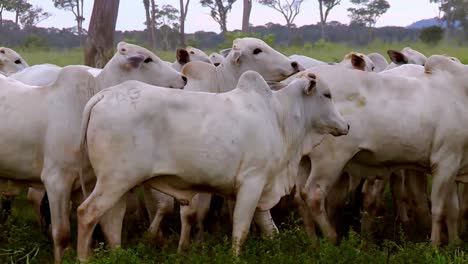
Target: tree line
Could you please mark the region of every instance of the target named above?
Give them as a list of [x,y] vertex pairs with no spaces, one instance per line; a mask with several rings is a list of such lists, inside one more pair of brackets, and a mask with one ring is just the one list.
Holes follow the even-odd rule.
[[[351,21],[348,26],[335,21],[328,21],[329,16],[335,7],[341,4],[342,0],[258,0],[259,4],[267,6],[282,14],[285,24],[269,23],[262,26],[251,26],[250,19],[253,7],[253,0],[243,0],[243,14],[242,29],[229,32],[227,26],[228,16],[236,0],[199,0],[202,6],[208,8],[214,21],[219,24],[221,33],[199,31],[192,34],[185,34],[185,22],[189,13],[190,0],[179,0],[179,9],[171,5],[159,5],[153,0],[144,0],[140,2],[144,7],[146,29],[141,31],[114,31],[118,13],[119,0],[95,0],[88,30],[83,29],[85,0],[51,0],[56,8],[70,12],[74,17],[77,26],[68,29],[46,28],[36,27],[37,23],[52,16],[39,6],[34,6],[27,0],[0,0],[0,44],[7,46],[70,48],[85,45],[85,56],[90,63],[101,65],[112,52],[112,48],[117,41],[124,40],[131,42],[144,43],[151,49],[173,49],[179,46],[192,45],[206,49],[213,49],[226,46],[226,40],[236,36],[250,35],[269,39],[273,45],[292,45],[300,46],[306,43],[321,40],[336,42],[344,42],[354,45],[365,45],[377,38],[387,42],[416,41],[420,35],[418,30],[399,27],[391,27],[375,28],[377,21],[390,7],[388,0],[350,0],[353,5],[348,11]],[[428,0],[439,5],[440,14],[439,19],[446,25],[445,38],[461,37],[465,42],[468,38],[468,0]],[[301,6],[306,1],[317,1],[320,18],[319,24],[297,27],[294,23],[295,19],[302,10]],[[430,42],[439,37],[443,31],[439,29],[432,29],[422,34],[421,39]],[[15,13],[15,21],[3,20],[3,11]]]

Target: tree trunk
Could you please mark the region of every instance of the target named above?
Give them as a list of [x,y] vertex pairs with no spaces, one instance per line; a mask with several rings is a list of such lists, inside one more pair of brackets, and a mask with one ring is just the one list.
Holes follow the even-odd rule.
[[252,0],[243,0],[243,11],[242,28],[242,32],[246,33],[247,32],[248,32],[250,17],[252,6]]
[[323,0],[319,0],[319,9],[321,25],[321,38],[324,40],[326,40],[325,27],[325,21],[323,11]]
[[184,4],[184,0],[180,0],[180,43],[182,47],[185,47],[186,43],[185,42],[185,24],[188,8],[188,7],[190,0],[185,0],[187,1],[185,5]]
[[151,31],[151,37],[152,49],[155,50],[156,48],[156,10],[156,5],[154,0],[151,0],[151,13],[150,11],[151,17],[151,21],[150,25]]
[[291,23],[288,22],[287,25],[287,43],[288,47],[290,46],[291,42],[291,27],[292,29],[291,25],[292,27]]
[[119,0],[95,0],[94,3],[92,14],[88,31],[88,35],[85,47],[85,64],[92,67],[103,68],[113,55],[114,37],[115,28],[118,14]]
[[15,23],[18,27],[19,25],[19,13],[18,9],[15,13]]
[[146,22],[147,36],[147,40],[150,44],[151,47],[153,47],[152,39],[151,26],[151,21],[150,8],[150,4],[149,0],[143,0],[143,2],[145,10]]

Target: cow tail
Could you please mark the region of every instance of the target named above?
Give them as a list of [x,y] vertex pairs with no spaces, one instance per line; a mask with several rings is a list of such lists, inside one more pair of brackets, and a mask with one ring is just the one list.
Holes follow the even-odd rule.
[[103,99],[104,95],[100,92],[99,94],[91,98],[87,103],[83,111],[81,126],[80,144],[81,160],[81,165],[79,171],[79,175],[81,187],[84,197],[85,198],[87,197],[87,193],[85,185],[85,183],[83,175],[83,165],[86,158],[86,138],[88,126],[91,114],[91,112],[93,108],[99,101]]

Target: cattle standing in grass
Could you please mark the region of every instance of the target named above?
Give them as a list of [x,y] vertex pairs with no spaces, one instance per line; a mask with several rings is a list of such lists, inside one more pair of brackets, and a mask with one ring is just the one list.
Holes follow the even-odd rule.
[[[442,227],[446,223],[450,241],[458,241],[458,201],[455,182],[456,178],[466,174],[468,165],[468,135],[465,128],[468,124],[467,67],[445,56],[431,56],[425,64],[425,78],[415,78],[386,75],[368,74],[344,69],[340,70],[327,67],[315,68],[311,71],[331,83],[331,90],[336,96],[338,108],[353,128],[350,134],[341,138],[334,138],[326,136],[322,144],[313,149],[313,154],[309,155],[312,162],[311,173],[301,193],[306,202],[312,215],[326,236],[332,240],[336,241],[336,232],[330,224],[325,207],[325,200],[332,186],[339,178],[342,171],[361,169],[361,175],[387,177],[389,172],[405,168],[422,170],[433,174],[433,180],[431,196],[432,224],[431,240],[434,245],[440,245]],[[336,79],[338,73],[342,78]]]
[[[111,208],[122,208],[122,196],[137,184],[146,181],[153,187],[176,198],[183,204],[188,204],[197,192],[216,192],[236,197],[233,222],[233,248],[236,255],[245,239],[254,213],[268,210],[294,187],[296,174],[306,135],[331,133],[336,136],[348,133],[349,127],[333,106],[326,82],[312,75],[306,75],[280,91],[273,93],[259,74],[255,72],[247,72],[242,75],[236,90],[221,94],[184,92],[160,88],[133,81],[105,90],[89,101],[83,115],[82,144],[86,144],[90,160],[97,177],[96,186],[91,194],[78,209],[79,232],[78,237],[78,254],[80,261],[89,258],[89,248],[92,231],[103,214]],[[128,96],[130,92],[139,96]],[[118,138],[119,144],[112,143]]]
[[28,186],[44,187],[47,192],[51,211],[52,235],[54,242],[54,256],[56,263],[61,260],[64,250],[68,244],[70,233],[69,218],[69,203],[72,190],[78,187],[77,181],[79,172],[84,166],[86,181],[94,178],[86,158],[82,160],[79,144],[79,131],[82,112],[87,101],[96,93],[106,87],[117,84],[130,79],[140,80],[152,84],[178,88],[182,88],[186,82],[185,77],[166,65],[156,56],[144,48],[122,42],[118,44],[116,54],[96,78],[78,66],[70,66],[62,69],[56,81],[48,86],[28,86],[14,80],[5,79],[0,81],[0,93],[4,99],[0,111],[0,117],[3,121],[0,131],[0,190],[4,186],[4,182],[11,182]]

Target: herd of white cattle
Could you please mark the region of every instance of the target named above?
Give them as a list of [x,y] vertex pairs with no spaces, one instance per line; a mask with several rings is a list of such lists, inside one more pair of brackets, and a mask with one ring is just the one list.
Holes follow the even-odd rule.
[[[78,228],[78,260],[85,261],[91,256],[92,234],[99,222],[110,248],[120,246],[123,219],[126,212],[133,210],[134,188],[143,187],[146,209],[151,217],[150,235],[161,240],[161,223],[173,210],[175,198],[181,205],[181,231],[179,250],[186,249],[190,242],[190,230],[194,223],[203,234],[203,224],[213,194],[223,194],[231,209],[233,251],[238,255],[253,219],[265,235],[271,236],[278,232],[269,210],[294,190],[294,199],[310,236],[315,237],[315,223],[330,241],[337,241],[334,215],[363,178],[364,209],[375,216],[383,204],[385,185],[390,184],[398,219],[406,223],[411,218],[422,223],[432,218],[431,243],[440,245],[445,227],[450,241],[459,241],[459,217],[468,209],[468,191],[458,196],[458,185],[468,172],[468,96],[468,67],[455,58],[442,55],[426,56],[410,48],[388,52],[391,64],[379,53],[365,54],[351,52],[339,63],[327,63],[300,55],[285,56],[258,39],[244,38],[234,40],[232,48],[209,56],[197,48],[177,49],[175,63],[163,61],[145,48],[122,42],[117,45],[117,53],[102,70],[80,65],[61,67],[49,64],[29,66],[21,56],[9,48],[0,48],[0,160],[0,193],[14,197],[22,188],[29,187],[28,196],[38,213],[43,196],[49,203],[55,262],[60,262],[70,239],[70,202],[80,204],[77,210]],[[429,205],[426,190],[428,174],[433,176]]]

